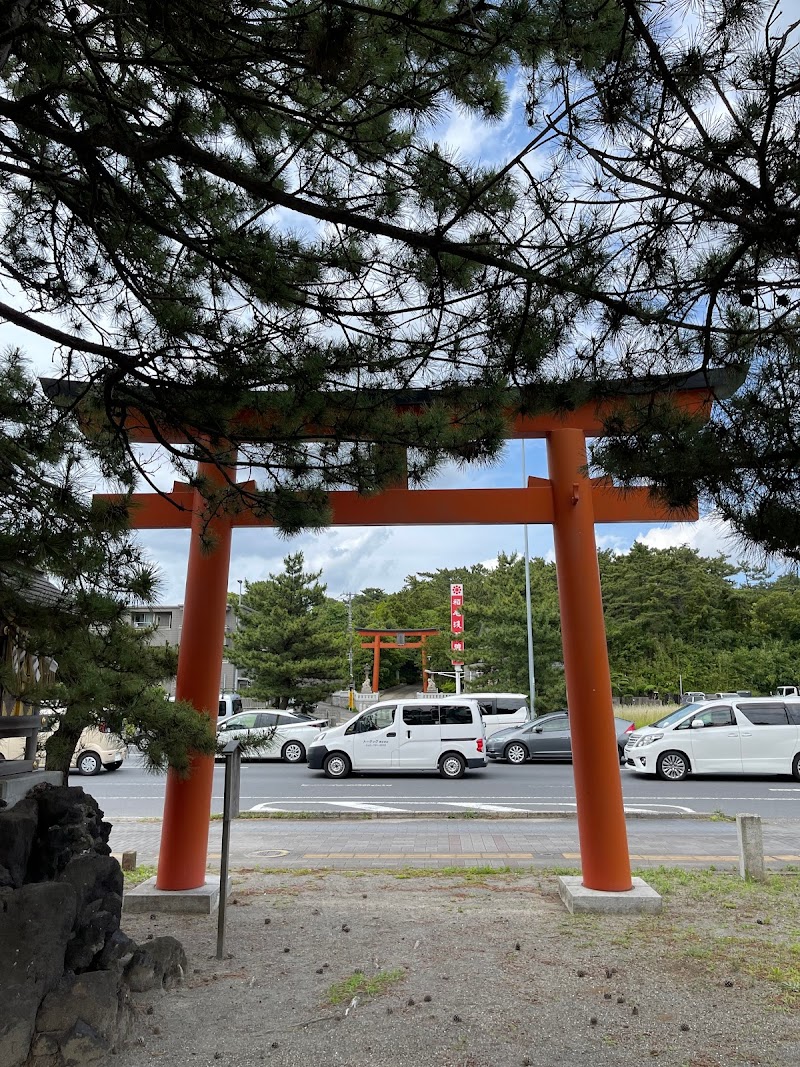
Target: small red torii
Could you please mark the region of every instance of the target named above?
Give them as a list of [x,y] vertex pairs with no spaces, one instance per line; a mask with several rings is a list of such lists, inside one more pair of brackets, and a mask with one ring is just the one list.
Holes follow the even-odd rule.
[[[385,649],[421,649],[422,691],[427,693],[428,683],[426,668],[427,663],[426,642],[428,638],[439,634],[440,630],[434,628],[416,629],[386,629],[356,628],[355,632],[363,637],[371,637],[370,641],[362,641],[361,645],[362,649],[373,649],[372,692],[379,692],[380,663],[381,651]],[[409,637],[418,639],[408,642]]]
[[[591,890],[628,891],[632,886],[594,527],[596,522],[685,521],[697,519],[697,507],[676,514],[653,500],[646,486],[622,491],[607,479],[590,479],[587,473],[586,438],[603,436],[605,419],[634,396],[641,401],[663,399],[700,418],[708,418],[715,396],[730,395],[738,383],[723,372],[702,372],[647,381],[620,381],[616,395],[599,402],[584,403],[563,414],[527,416],[509,413],[509,438],[546,439],[549,478],[529,478],[521,488],[413,490],[397,487],[367,498],[349,490],[329,493],[333,525],[549,524],[553,525],[566,684],[570,717],[583,885]],[[133,494],[131,526],[139,529],[192,528],[175,696],[191,703],[215,725],[224,640],[232,528],[273,525],[272,520],[247,510],[216,515],[207,525],[204,499],[200,490],[177,482],[170,494]],[[156,888],[175,892],[205,885],[214,759],[195,756],[188,779],[168,773]],[[219,463],[197,462],[197,481],[219,486],[234,473],[236,458],[229,449]],[[86,393],[86,384],[43,379],[42,386],[53,401],[75,403]],[[129,408],[124,424],[131,441],[159,443],[147,420]],[[243,440],[268,436],[269,418],[258,424],[251,412],[243,411],[236,433]],[[409,411],[419,410],[436,391],[418,390],[410,400],[398,393],[396,408]],[[308,429],[309,439],[325,435],[325,429]],[[182,440],[177,431],[160,440]],[[208,533],[214,541],[214,551],[207,551]]]

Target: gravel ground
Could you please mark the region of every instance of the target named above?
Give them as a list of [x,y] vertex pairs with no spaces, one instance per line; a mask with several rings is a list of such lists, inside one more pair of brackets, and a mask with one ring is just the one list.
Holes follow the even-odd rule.
[[500,874],[409,872],[298,873],[236,872],[228,910],[227,957],[216,960],[216,919],[126,915],[123,928],[137,940],[170,932],[182,941],[190,960],[185,982],[174,990],[139,996],[134,1038],[113,1060],[116,1067],[147,1067],[155,1063],[212,1067],[343,1065],[350,1067],[496,1067],[659,1064],[672,1067],[794,1066],[800,1062],[800,903],[796,874],[773,875],[765,888],[747,885],[728,873],[648,872],[650,885],[667,892],[663,914],[649,917],[570,916],[557,897],[555,876],[540,871]]

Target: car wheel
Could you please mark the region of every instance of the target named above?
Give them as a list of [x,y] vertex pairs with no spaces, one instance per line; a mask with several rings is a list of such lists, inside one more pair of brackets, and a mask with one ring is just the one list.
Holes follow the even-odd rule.
[[619,758],[620,765],[625,765],[626,761],[624,750],[624,746],[618,746],[618,750]]
[[333,753],[326,758],[324,762],[324,772],[327,777],[335,779],[345,777],[350,773],[351,767],[349,759],[344,755],[340,753]]
[[283,747],[281,755],[283,760],[288,763],[296,763],[303,762],[306,758],[306,753],[305,749],[301,743],[296,741],[290,741]]
[[441,759],[439,768],[441,776],[448,779],[456,779],[462,777],[465,771],[466,765],[463,757],[456,753],[448,753]]
[[657,774],[662,780],[677,781],[684,779],[687,775],[689,770],[689,766],[687,758],[683,754],[672,751],[663,753],[658,759],[657,764]]
[[95,775],[99,774],[102,768],[102,764],[98,755],[92,752],[83,752],[77,761],[77,768],[82,775]]
[[504,754],[507,761],[513,764],[521,764],[525,762],[528,756],[527,750],[523,744],[516,742],[507,745]]
[[796,780],[800,781],[800,752],[794,756],[792,767],[792,774],[795,779]]

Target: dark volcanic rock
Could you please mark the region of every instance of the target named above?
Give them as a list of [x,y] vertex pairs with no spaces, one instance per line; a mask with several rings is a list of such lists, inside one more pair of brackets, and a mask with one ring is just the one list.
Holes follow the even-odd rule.
[[141,949],[120,930],[124,878],[119,863],[110,854],[108,840],[111,829],[96,801],[81,788],[41,786],[10,810],[0,803],[0,1067],[87,1067],[105,1062],[127,1036],[133,1021],[130,991],[169,986],[185,974],[186,958],[180,943],[171,937],[157,938]]
[[0,940],[0,1002],[3,1008],[0,1030],[0,1063],[5,1067],[18,1067],[27,1059],[37,1011],[42,998],[60,981],[64,968],[65,953],[76,912],[75,890],[70,884],[40,883],[24,886],[18,890],[0,889],[0,925],[4,933]]
[[119,1006],[118,1002],[117,975],[109,971],[95,971],[77,975],[65,975],[56,987],[47,994],[42,1003],[36,1018],[36,1031],[43,1033],[57,1032],[64,1038],[80,1022],[84,1023],[103,1039],[109,1049],[115,1039]]
[[118,861],[110,856],[87,854],[72,859],[59,875],[58,881],[68,883],[74,887],[77,903],[77,912],[72,939],[67,948],[65,964],[67,969],[77,971],[88,969],[96,958],[104,949],[106,942],[119,927],[122,907],[123,877]]
[[157,938],[138,948],[125,969],[124,978],[132,991],[143,992],[156,988],[167,987],[182,979],[186,972],[187,964],[186,956],[182,946],[175,938],[168,935]]
[[0,855],[2,862],[0,869],[0,886],[10,886],[16,889],[23,885],[38,825],[38,807],[35,800],[26,798],[0,816]]
[[104,970],[115,968],[117,964],[127,960],[137,949],[137,943],[121,930],[116,930],[107,941],[102,951],[95,959],[94,966],[98,969]]
[[33,790],[31,796],[37,803],[39,813],[37,839],[32,855],[26,881],[53,880],[76,857],[88,852],[104,855],[110,855],[108,841],[112,825],[102,820],[103,813],[95,799],[85,793],[81,787],[56,787],[44,785]]

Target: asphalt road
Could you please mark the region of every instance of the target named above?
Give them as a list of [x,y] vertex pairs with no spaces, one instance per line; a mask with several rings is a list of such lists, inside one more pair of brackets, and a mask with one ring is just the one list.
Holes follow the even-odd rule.
[[[575,810],[575,795],[571,764],[489,765],[485,770],[468,772],[461,780],[447,781],[433,773],[359,774],[342,781],[331,781],[302,765],[289,765],[270,760],[242,764],[241,810],[332,812],[375,812],[399,815],[416,811],[446,814],[465,810],[508,815],[529,811],[566,813]],[[789,777],[759,777],[705,776],[672,783],[642,777],[621,769],[626,811],[659,814],[721,811],[730,816],[744,811],[773,819],[800,819],[800,784]],[[89,778],[73,773],[69,783],[83,785],[98,801],[108,818],[158,817],[162,815],[165,778],[147,773],[133,756],[118,771]],[[212,812],[222,812],[223,766],[215,766]]]

